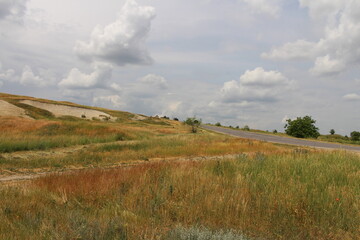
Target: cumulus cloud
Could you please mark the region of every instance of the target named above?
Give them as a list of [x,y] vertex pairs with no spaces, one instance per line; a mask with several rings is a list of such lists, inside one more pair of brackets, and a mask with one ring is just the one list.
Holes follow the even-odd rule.
[[52,72],[48,70],[42,69],[38,69],[38,74],[35,74],[31,67],[29,65],[25,65],[20,75],[16,73],[17,72],[13,69],[8,69],[6,70],[2,69],[2,65],[0,63],[0,80],[19,83],[24,86],[33,85],[41,87],[48,86],[54,83],[55,79]]
[[21,19],[25,13],[26,9],[26,4],[27,0],[1,0],[0,3],[0,20],[5,19],[13,20],[17,21]]
[[337,59],[331,59],[329,55],[327,55],[323,57],[319,57],[316,59],[314,67],[310,70],[313,74],[321,76],[335,75],[343,71],[344,71],[345,67],[344,63],[341,61]]
[[123,90],[121,86],[120,85],[116,83],[112,83],[111,85],[110,83],[110,87],[113,91],[117,92],[121,92]]
[[354,66],[359,65],[360,61],[360,12],[357,10],[360,9],[360,1],[355,0],[343,1],[339,0],[333,1],[320,1],[300,0],[301,6],[309,9],[310,15],[317,23],[321,18],[324,23],[324,31],[323,36],[316,42],[312,42],[304,40],[300,40],[291,43],[287,43],[283,46],[274,48],[268,53],[263,53],[262,57],[270,59],[279,59],[284,60],[300,58],[311,58],[314,62],[314,67],[310,70],[317,75],[331,75],[341,73]]
[[2,64],[0,61],[0,80],[7,81],[14,81],[15,79],[15,70],[11,69],[6,69],[8,70],[3,69]]
[[96,26],[91,35],[91,37],[89,42],[78,41],[75,47],[75,51],[81,59],[89,61],[104,61],[115,64],[120,66],[129,64],[144,65],[152,63],[153,61],[148,52],[145,43],[147,37],[151,27],[151,22],[155,16],[155,11],[153,7],[139,5],[133,0],[127,0],[120,12],[117,20],[114,22],[104,27],[100,26]]
[[[88,74],[81,72],[78,68],[74,68],[69,72],[68,76],[60,81],[58,85],[62,88],[71,89],[82,89],[101,88],[105,88],[110,80],[112,75],[112,71],[113,69],[111,65],[107,64],[99,63],[95,63],[93,67],[94,67],[94,71],[92,73]],[[112,85],[115,89],[119,86]]]
[[239,81],[234,80],[227,82],[225,82],[221,90],[222,98],[223,102],[231,103],[238,102],[270,102],[277,101],[279,93],[287,89],[292,85],[291,81],[286,78],[283,74],[277,71],[266,71],[262,68],[259,67],[251,71],[249,70],[247,71],[241,76]]
[[268,59],[284,60],[297,59],[310,59],[316,56],[316,43],[311,42],[304,40],[297,40],[297,41],[290,43],[286,43],[283,47],[273,48],[270,52],[261,54],[261,57]]
[[343,97],[345,100],[352,101],[360,101],[360,95],[355,93],[350,93],[352,94],[348,94]]
[[126,105],[119,95],[109,95],[111,96],[106,96],[94,97],[93,100],[93,105],[99,107],[109,108],[110,105],[113,108],[121,109],[122,108]]
[[166,79],[163,77],[158,75],[152,74],[148,74],[140,79],[140,82],[145,84],[153,86],[160,89],[166,89],[168,88],[168,84]]
[[278,17],[280,13],[281,9],[281,4],[282,0],[239,0],[247,4],[253,12],[257,13],[270,15],[270,16],[274,17]]
[[30,66],[26,65],[23,70],[22,74],[19,81],[22,85],[34,85],[42,87],[45,86],[49,85],[51,83],[41,76],[37,75],[36,76]]

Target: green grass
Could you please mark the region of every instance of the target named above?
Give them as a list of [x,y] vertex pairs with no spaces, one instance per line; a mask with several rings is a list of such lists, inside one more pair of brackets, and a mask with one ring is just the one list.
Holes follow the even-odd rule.
[[[5,239],[46,239],[52,238],[69,239],[79,238],[88,239],[167,239],[170,235],[177,237],[171,239],[203,239],[199,236],[208,236],[204,239],[223,239],[211,236],[226,236],[231,240],[230,235],[245,236],[249,239],[355,239],[359,236],[360,210],[360,185],[360,160],[359,156],[340,152],[328,153],[306,153],[294,152],[289,154],[269,155],[260,153],[249,155],[243,155],[237,159],[218,161],[184,162],[140,165],[130,168],[111,170],[96,170],[69,174],[48,176],[37,180],[25,188],[15,187],[0,189],[0,193],[3,199],[0,203],[0,238]],[[193,238],[186,238],[187,234],[193,234]]]

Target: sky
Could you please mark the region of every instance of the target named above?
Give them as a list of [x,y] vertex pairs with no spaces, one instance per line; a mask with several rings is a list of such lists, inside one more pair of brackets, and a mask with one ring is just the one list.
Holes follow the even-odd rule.
[[246,125],[255,129],[283,131],[286,120],[308,115],[314,118],[321,133],[326,134],[332,129],[345,136],[360,129],[360,0],[317,0],[170,0],[76,0],[50,1],[46,0],[0,0],[0,92],[32,96],[42,98],[71,101],[76,103],[125,111],[153,116],[157,115],[183,119],[194,116],[206,123],[217,123],[242,127]]

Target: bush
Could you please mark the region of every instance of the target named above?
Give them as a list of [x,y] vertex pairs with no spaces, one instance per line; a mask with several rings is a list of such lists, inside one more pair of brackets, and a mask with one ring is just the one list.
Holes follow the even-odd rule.
[[287,134],[294,137],[301,138],[316,138],[320,136],[318,129],[315,125],[316,121],[314,120],[309,116],[306,116],[302,118],[301,117],[297,117],[297,119],[293,120],[289,119],[287,120],[287,124],[284,126],[286,134]]
[[190,126],[191,126],[191,131],[192,133],[196,133],[198,128],[201,124],[202,120],[201,122],[201,119],[197,119],[194,117],[192,118],[187,118],[187,119],[184,123]]
[[360,132],[354,131],[352,131],[350,137],[351,135],[351,140],[354,141],[360,141]]
[[250,131],[250,127],[247,125],[246,124],[243,128],[243,130],[248,131]]
[[221,127],[219,126],[221,126],[220,122],[218,122],[214,125],[217,126]]
[[331,129],[330,132],[331,135],[334,135],[335,134],[335,130],[333,129]]

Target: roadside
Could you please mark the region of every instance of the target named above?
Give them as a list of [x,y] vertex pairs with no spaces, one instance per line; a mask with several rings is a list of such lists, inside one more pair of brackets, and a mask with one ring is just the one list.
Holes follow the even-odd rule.
[[245,131],[239,130],[235,130],[219,127],[214,126],[202,125],[201,128],[219,133],[230,135],[236,137],[251,139],[275,143],[293,145],[309,147],[316,148],[328,149],[343,150],[351,151],[360,152],[360,146],[353,146],[341,144],[332,143],[328,143],[316,141],[307,140],[292,138],[277,136],[267,134],[263,134]]

